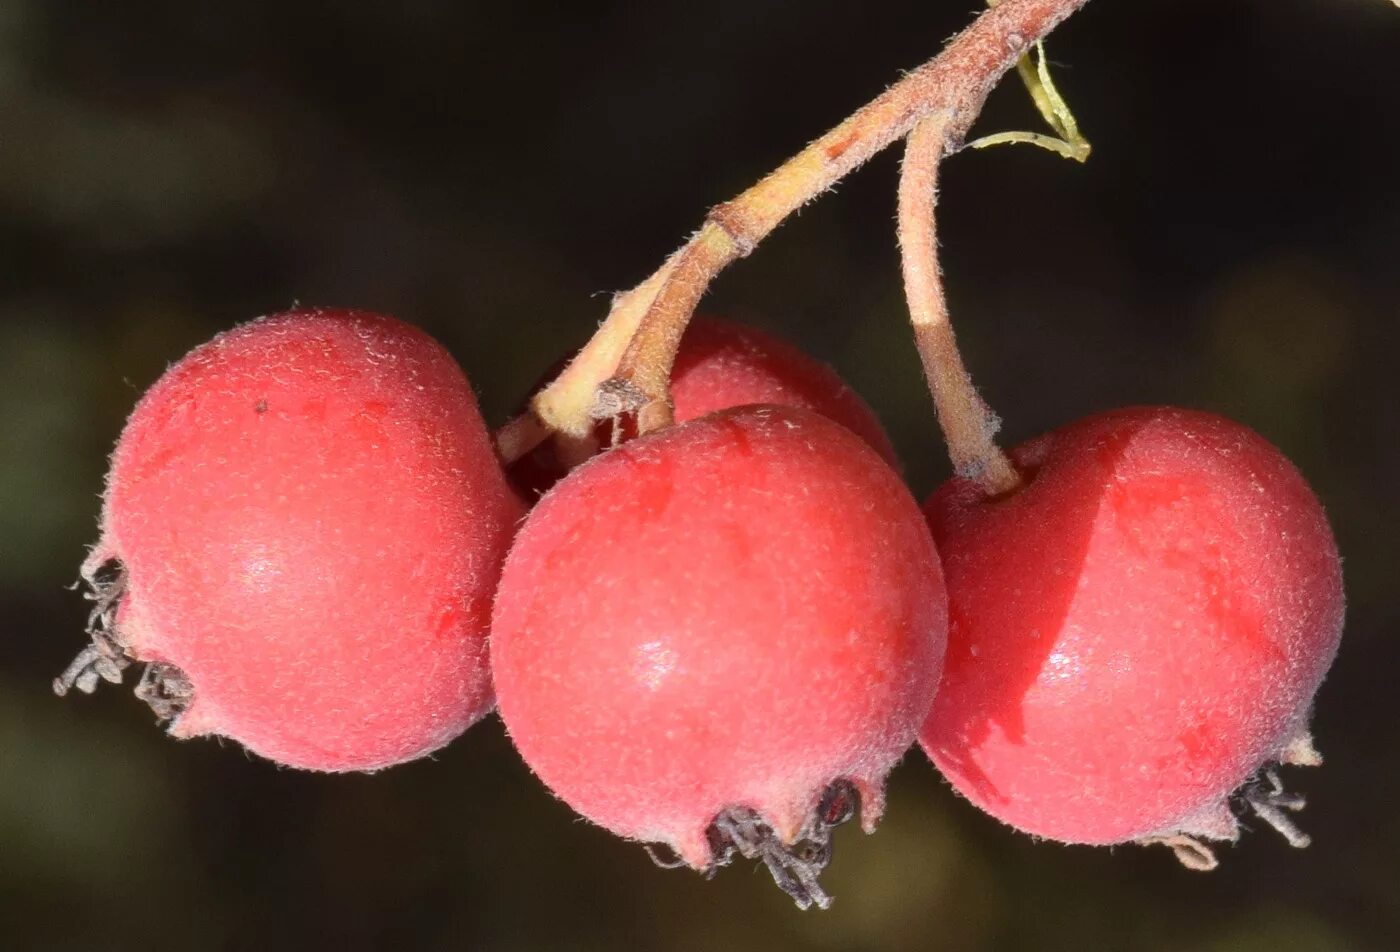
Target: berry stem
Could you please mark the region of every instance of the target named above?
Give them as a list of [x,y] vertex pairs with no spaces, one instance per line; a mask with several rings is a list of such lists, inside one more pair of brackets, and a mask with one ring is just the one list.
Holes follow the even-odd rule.
[[523,413],[509,421],[496,431],[494,439],[498,456],[507,463],[512,463],[524,456],[547,439],[550,433],[532,413]]
[[908,138],[898,189],[898,233],[905,290],[917,347],[936,409],[937,416],[956,474],[975,481],[989,497],[1014,491],[1020,484],[1019,475],[993,439],[1000,423],[978,394],[964,366],[949,318],[939,267],[934,212],[939,164],[948,146],[949,116],[939,113],[920,121]]
[[[531,412],[550,430],[581,439],[590,433],[594,419],[592,411],[597,387],[612,375],[648,310],[673,271],[679,257],[687,249],[683,247],[669,258],[656,273],[632,290],[615,295],[608,317],[587,344],[558,377],[531,401]],[[515,460],[503,444],[500,450],[508,463]],[[524,448],[524,453],[533,448],[533,444]]]
[[638,412],[637,427],[639,435],[668,426],[672,421],[672,409],[669,392],[669,379],[683,333],[700,299],[711,282],[725,266],[745,254],[751,246],[743,244],[721,224],[711,218],[680,251],[669,274],[642,320],[612,379],[603,384],[627,395],[628,405],[624,409]]
[[712,208],[702,227],[645,282],[615,299],[608,319],[569,367],[532,402],[532,411],[549,430],[582,437],[597,418],[636,410],[641,433],[664,425],[670,418],[668,375],[684,328],[709,283],[728,263],[745,256],[793,212],[825,191],[892,142],[907,135],[920,120],[938,113],[944,141],[933,162],[962,141],[991,89],[1031,46],[1088,0],[1002,0],[949,43],[940,54],[905,77],[735,199]]

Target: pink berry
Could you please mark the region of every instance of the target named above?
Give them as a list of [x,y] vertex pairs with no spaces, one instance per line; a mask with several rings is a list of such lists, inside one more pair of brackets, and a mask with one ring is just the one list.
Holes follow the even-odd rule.
[[879,819],[885,776],[913,740],[931,704],[945,638],[944,594],[935,547],[914,501],[891,468],[852,432],[808,410],[749,405],[711,415],[633,441],[582,464],[535,506],[510,553],[497,596],[491,651],[502,717],[519,751],[545,784],[587,818],[623,836],[665,846],[698,871],[727,863],[735,853],[764,859],[780,884],[803,905],[828,901],[814,878],[829,858],[829,829],[859,808],[867,830]]
[[416,758],[441,747],[489,711],[493,703],[485,642],[492,595],[520,508],[501,471],[469,385],[453,358],[425,333],[391,318],[357,311],[299,310],[257,320],[216,337],[172,366],[141,400],[117,443],[108,480],[100,539],[83,572],[94,586],[93,643],[55,685],[92,691],[99,677],[118,682],[129,663],[148,665],[138,690],[178,737],[224,735],[281,764],[326,771],[372,770]]
[[1344,605],[1339,558],[1324,512],[1303,479],[1281,454],[1251,430],[1213,415],[1169,408],[1136,408],[1095,415],[1028,443],[1011,454],[1027,485],[1005,498],[987,499],[967,480],[953,479],[925,507],[944,560],[950,607],[949,654],[937,700],[920,736],[923,746],[958,791],[1000,820],[1041,837],[1074,843],[1168,842],[1189,865],[1207,869],[1215,859],[1201,840],[1235,840],[1240,825],[1232,808],[1252,811],[1301,846],[1307,841],[1283,812],[1302,806],[1279,787],[1274,764],[1318,762],[1307,732],[1311,701],[1338,648]]
[[[750,404],[771,404],[812,410],[840,423],[862,438],[892,466],[898,467],[897,455],[876,414],[831,367],[811,357],[785,341],[747,325],[711,317],[695,317],[687,328],[672,371],[671,388],[675,423],[683,423],[720,410]],[[546,492],[567,470],[548,443],[511,466],[511,476],[524,495],[532,499]],[[605,422],[596,427],[598,443],[605,446],[615,441],[611,423]],[[552,380],[563,367],[562,362],[547,378]],[[622,438],[630,438],[634,433],[629,429]]]

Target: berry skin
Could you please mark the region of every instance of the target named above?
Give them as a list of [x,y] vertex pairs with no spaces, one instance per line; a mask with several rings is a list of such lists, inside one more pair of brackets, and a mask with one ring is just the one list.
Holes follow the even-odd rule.
[[[485,642],[492,594],[521,507],[506,483],[469,385],[453,358],[425,333],[391,318],[357,311],[300,310],[256,320],[216,337],[172,366],[141,400],[118,441],[108,479],[100,540],[84,568],[95,587],[94,642],[55,685],[91,691],[99,676],[115,682],[133,661],[149,665],[138,691],[181,738],[209,734],[227,737],[280,764],[323,771],[373,770],[422,756],[445,745],[493,706]],[[119,560],[115,579],[102,568]]]
[[[894,468],[899,466],[895,450],[873,410],[831,367],[811,357],[785,341],[747,325],[711,317],[696,316],[687,327],[670,376],[674,422],[683,423],[723,409],[750,404],[769,404],[809,409],[841,424],[862,438]],[[567,470],[548,442],[512,465],[510,475],[524,496],[532,500],[547,491]],[[607,447],[613,440],[612,422],[604,421],[595,428],[597,444]],[[625,421],[624,439],[635,435]],[[546,378],[552,380],[563,367],[562,363]]]
[[496,602],[490,651],[502,717],[521,755],[547,786],[584,816],[624,837],[664,845],[698,871],[725,864],[735,852],[765,860],[779,882],[802,905],[828,902],[814,878],[829,858],[829,829],[859,807],[867,830],[879,819],[885,775],[913,741],[932,701],[944,645],[946,617],[937,553],[916,505],[895,473],[852,432],[808,410],[746,405],[637,439],[582,464],[534,506],[507,560]]
[[1230,805],[1252,810],[1299,845],[1307,843],[1281,810],[1302,806],[1278,787],[1274,763],[1318,763],[1307,730],[1311,701],[1337,650],[1345,610],[1339,559],[1323,510],[1300,475],[1280,453],[1251,430],[1210,414],[1168,408],[1133,408],[1096,415],[1029,442],[1011,454],[1027,483],[1010,496],[988,500],[967,480],[953,479],[929,499],[925,509],[944,560],[950,610],[949,650],[942,683],[920,742],[956,789],[996,818],[1035,835],[1065,842],[1100,844],[1148,840],[1168,842],[1189,865],[1207,869],[1215,859],[1201,839],[1234,840],[1240,827]]
[[810,409],[848,428],[879,453],[892,466],[898,466],[896,453],[877,416],[831,367],[811,357],[785,341],[757,329],[734,322],[708,317],[693,320],[686,331],[673,368],[671,388],[676,423],[685,422],[723,409],[750,404],[770,404]]

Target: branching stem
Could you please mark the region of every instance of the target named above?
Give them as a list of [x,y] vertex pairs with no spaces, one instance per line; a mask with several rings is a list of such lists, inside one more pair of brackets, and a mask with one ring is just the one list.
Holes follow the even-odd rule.
[[607,320],[570,366],[532,402],[532,412],[548,430],[583,437],[597,418],[623,407],[637,411],[639,433],[654,429],[670,421],[668,378],[684,327],[711,281],[729,263],[747,254],[793,212],[828,189],[893,141],[906,136],[920,120],[938,113],[945,145],[938,157],[960,144],[992,87],[1036,42],[1088,0],[1002,0],[951,41],[937,57],[917,69],[736,198],[712,209],[700,230],[653,275],[635,289],[617,297]]

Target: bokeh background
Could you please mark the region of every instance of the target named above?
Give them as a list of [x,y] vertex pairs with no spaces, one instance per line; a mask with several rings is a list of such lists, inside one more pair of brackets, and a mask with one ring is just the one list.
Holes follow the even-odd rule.
[[[1308,950],[1397,948],[1400,943],[1400,817],[1396,813],[1400,430],[1394,323],[1400,316],[1400,10],[1383,0],[1100,0],[1056,34],[1050,48],[1063,87],[1097,151],[1085,168],[1021,146],[959,156],[946,166],[941,222],[951,303],[971,367],[1014,442],[1096,409],[1138,402],[1177,402],[1229,414],[1259,429],[1299,463],[1329,508],[1345,557],[1351,609],[1341,657],[1320,695],[1315,729],[1328,766],[1293,778],[1312,801],[1303,821],[1316,845],[1296,854],[1270,834],[1249,837],[1209,876],[1180,871],[1163,850],[1067,848],[1014,835],[956,798],[917,751],[894,775],[887,823],[873,838],[843,830],[827,880],[838,901],[829,913],[799,913],[760,873],[733,867],[712,880],[654,869],[642,851],[580,821],[532,780],[492,719],[431,759],[374,776],[319,776],[279,770],[226,743],[167,741],[126,689],[57,701],[48,683],[81,645],[86,602],[67,588],[94,533],[106,455],[134,401],[172,359],[233,323],[302,302],[379,308],[422,324],[454,350],[498,424],[543,370],[587,337],[612,292],[644,278],[703,216],[934,51],[973,14],[969,0],[495,3],[430,0],[390,3],[7,0],[0,4],[0,945],[7,949],[760,949]],[[902,312],[893,231],[895,156],[885,155],[787,225],[719,280],[706,307],[783,333],[839,367],[884,417],[919,496],[947,474]],[[1025,95],[1014,82],[997,91],[979,132],[1036,126]]]

